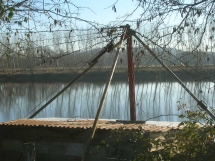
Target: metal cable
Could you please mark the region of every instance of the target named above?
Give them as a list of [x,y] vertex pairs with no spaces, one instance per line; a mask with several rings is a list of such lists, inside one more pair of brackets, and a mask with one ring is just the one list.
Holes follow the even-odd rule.
[[215,121],[215,115],[209,110],[208,110],[207,106],[192,93],[180,79],[174,74],[162,60],[158,57],[156,55],[141,39],[137,36],[135,31],[134,30],[130,30],[132,31],[132,35],[142,44],[144,48],[146,48],[153,57],[168,71],[177,81],[188,93],[189,94],[190,94],[192,98],[196,101],[198,106],[199,106],[209,114],[214,121]]

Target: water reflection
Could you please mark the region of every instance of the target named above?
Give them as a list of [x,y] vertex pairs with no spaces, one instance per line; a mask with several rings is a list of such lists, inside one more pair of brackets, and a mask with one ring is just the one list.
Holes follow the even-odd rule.
[[[154,118],[153,120],[164,121],[180,121],[176,115],[180,114],[184,111],[178,111],[178,103],[185,103],[193,109],[196,109],[196,103],[181,87],[177,82],[154,82],[152,83],[142,83],[136,84],[136,96],[137,120],[146,120],[160,115],[173,114],[173,115]],[[54,83],[50,84],[46,83],[25,83],[21,84],[15,83],[0,83],[0,122],[23,118],[29,113],[29,116],[43,105],[61,89],[67,84]],[[96,114],[103,92],[105,84],[79,83],[68,89],[39,114],[37,117],[57,117],[72,118],[76,117],[81,118],[94,118]],[[107,97],[106,102],[100,118],[113,119],[129,120],[130,116],[129,108],[128,89],[127,83],[123,82],[115,82],[110,87]],[[192,82],[187,82],[186,84],[191,91],[201,100],[207,103],[207,107],[214,107],[214,84],[209,82],[196,83]]]

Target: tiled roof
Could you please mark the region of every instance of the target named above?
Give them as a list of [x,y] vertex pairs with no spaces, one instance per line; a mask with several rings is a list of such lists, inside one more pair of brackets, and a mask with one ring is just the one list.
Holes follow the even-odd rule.
[[[85,119],[59,119],[53,118],[55,119],[22,119],[6,122],[4,122],[0,123],[0,127],[3,126],[19,126],[48,127],[60,128],[81,129],[88,129],[92,127],[94,120],[90,119],[91,120]],[[173,129],[179,129],[178,124],[177,122],[152,122],[154,121],[146,122],[141,121],[133,122],[128,121],[110,120],[99,120],[97,125],[97,129],[107,130],[111,130],[118,129],[122,127],[124,127],[124,129],[137,129],[141,126],[143,130],[147,131],[148,132],[166,132]]]

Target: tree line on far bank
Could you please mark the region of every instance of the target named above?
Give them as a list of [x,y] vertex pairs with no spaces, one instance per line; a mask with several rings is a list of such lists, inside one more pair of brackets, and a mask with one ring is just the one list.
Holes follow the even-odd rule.
[[[0,48],[6,52],[1,55],[0,64],[0,70],[5,71],[8,69],[12,69],[16,70],[26,68],[33,70],[44,69],[59,69],[66,68],[77,69],[83,66],[87,67],[86,66],[89,61],[100,51],[102,47],[97,48],[93,48],[89,50],[84,51],[76,50],[65,50],[61,49],[57,50],[54,48],[44,46],[35,47],[31,46],[26,48],[20,55],[16,51],[4,49],[5,47],[1,46]],[[189,67],[191,66],[196,69],[200,69],[207,66],[213,67],[215,64],[215,53],[211,52],[199,51],[192,52],[173,49],[169,48],[167,52],[157,48],[154,48],[155,53],[170,67]],[[159,63],[146,51],[140,47],[134,47],[134,55],[135,65],[137,68],[160,67]],[[114,57],[114,51],[110,52],[112,53],[107,53],[100,58],[99,62],[96,66],[100,69],[106,69],[111,67]],[[126,49],[121,51],[120,52],[120,57],[118,63],[118,68],[127,68],[127,53]]]

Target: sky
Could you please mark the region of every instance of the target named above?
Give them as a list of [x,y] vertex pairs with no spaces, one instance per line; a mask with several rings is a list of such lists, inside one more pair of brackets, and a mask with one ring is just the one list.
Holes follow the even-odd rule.
[[[81,18],[92,21],[98,22],[101,24],[108,24],[112,21],[117,21],[121,17],[132,12],[135,8],[137,4],[138,3],[134,0],[135,1],[129,0],[117,0],[119,1],[115,4],[116,10],[116,12],[115,13],[112,9],[112,5],[117,1],[115,0],[75,0],[72,2],[78,6],[87,7],[91,8],[89,9],[86,8],[81,10],[80,17]],[[141,13],[141,9],[138,9],[133,15],[130,19],[137,19]],[[120,19],[123,20],[123,18]]]

